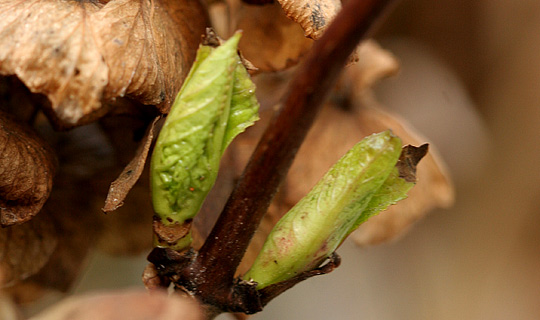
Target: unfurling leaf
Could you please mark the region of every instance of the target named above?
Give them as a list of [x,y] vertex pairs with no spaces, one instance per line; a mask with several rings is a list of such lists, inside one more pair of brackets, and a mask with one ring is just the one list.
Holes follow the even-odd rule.
[[0,111],[0,226],[7,226],[24,222],[29,220],[41,210],[51,191],[53,178],[56,168],[56,158],[51,148],[30,128],[18,122],[8,114]]
[[106,113],[118,99],[125,97],[146,105],[157,105],[161,112],[167,112],[195,55],[197,45],[207,23],[207,17],[203,6],[198,0],[170,1],[158,0],[150,1],[115,0],[107,1],[80,1],[0,0],[0,75],[15,75],[33,92],[46,95],[51,104],[48,114],[57,127],[69,127],[92,121]]
[[[377,215],[359,227],[350,237],[359,245],[364,246],[378,244],[395,239],[405,234],[415,222],[422,218],[431,210],[435,208],[446,208],[452,205],[454,201],[454,192],[453,185],[445,164],[435,147],[430,144],[430,151],[422,161],[417,173],[418,183],[409,193],[408,198],[389,208],[385,214]],[[382,128],[390,128],[407,144],[418,144],[427,139],[419,134],[413,127],[404,120],[395,115],[383,111],[377,108],[364,107],[358,111],[359,126],[365,130],[372,131]]]
[[[151,180],[154,211],[159,219],[155,228],[166,237],[160,245],[168,245],[178,249],[186,246],[190,242],[189,225],[201,206],[203,201],[215,182],[220,160],[225,149],[235,136],[258,119],[258,105],[255,95],[255,88],[237,53],[237,48],[240,32],[219,47],[201,46],[194,64],[180,92],[156,142],[151,163]],[[183,239],[181,243],[176,243],[174,233],[178,240]]]
[[353,232],[363,223],[373,216],[386,209],[391,205],[396,204],[398,201],[406,199],[408,191],[413,187],[416,181],[416,164],[427,154],[428,146],[429,145],[425,144],[419,147],[415,147],[410,145],[405,146],[402,151],[399,159],[395,167],[383,184],[372,197],[368,205],[357,220],[349,232]]
[[404,197],[414,183],[401,178],[401,172],[396,165],[401,152],[401,140],[388,131],[369,136],[356,145],[339,160],[306,196],[297,203],[274,227],[252,267],[244,277],[257,282],[259,289],[288,279],[317,267],[330,256],[349,234],[364,221]]

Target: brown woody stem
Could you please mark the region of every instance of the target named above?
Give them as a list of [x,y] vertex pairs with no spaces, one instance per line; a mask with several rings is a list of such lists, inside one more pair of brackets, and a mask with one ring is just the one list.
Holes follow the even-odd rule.
[[206,241],[193,262],[191,270],[200,270],[190,274],[197,279],[198,292],[208,292],[215,295],[217,289],[230,289],[238,266],[250,241],[279,186],[286,174],[299,148],[348,58],[361,39],[365,37],[370,28],[392,0],[349,0],[326,31],[321,39],[317,41],[292,80],[281,111],[274,117],[260,141],[223,211]]

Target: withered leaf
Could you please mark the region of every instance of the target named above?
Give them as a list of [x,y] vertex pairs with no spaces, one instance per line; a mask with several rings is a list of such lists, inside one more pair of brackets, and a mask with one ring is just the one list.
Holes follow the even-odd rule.
[[105,212],[111,212],[122,206],[125,199],[130,190],[131,190],[139,178],[144,169],[149,150],[156,130],[156,124],[159,119],[157,116],[147,129],[146,133],[140,145],[137,149],[136,154],[117,179],[113,181],[109,189],[105,203],[105,205],[102,210]]
[[109,1],[0,0],[0,75],[16,75],[32,92],[45,94],[51,103],[50,118],[59,127],[69,127],[92,121],[107,112],[116,98],[128,97],[146,105],[158,105],[161,112],[167,112],[194,58],[200,37],[207,23],[206,13],[198,0],[172,1],[159,0],[151,1],[113,0]]
[[[396,74],[399,70],[399,64],[397,58],[390,52],[381,47],[378,43],[371,39],[363,41],[357,48],[356,53],[358,61],[350,67],[345,69],[345,74],[343,78],[354,83],[355,89],[361,92],[372,87],[376,82],[383,78]],[[351,76],[355,79],[350,79]]]
[[21,223],[29,220],[40,211],[49,196],[52,186],[52,182],[56,167],[56,158],[51,148],[30,128],[16,121],[7,113],[0,111],[0,226],[6,226]]
[[418,147],[410,145],[404,146],[401,154],[396,166],[399,172],[399,177],[403,179],[408,182],[416,182],[416,173],[418,162],[427,154],[429,145],[428,144],[424,144]]
[[246,59],[253,63],[253,65],[261,71],[277,71],[282,70],[297,64],[299,60],[308,50],[311,46],[313,41],[304,37],[303,31],[297,24],[288,19],[278,3],[269,5],[261,6],[243,5],[233,6],[231,18],[234,22],[234,30],[240,29],[244,31],[243,36],[239,44],[239,48]]
[[112,150],[105,137],[96,124],[73,129],[69,132],[56,133],[51,132],[56,138],[55,147],[60,160],[59,172],[55,179],[54,186],[49,199],[37,217],[46,216],[53,221],[59,241],[50,258],[40,271],[23,282],[21,286],[33,286],[37,288],[52,288],[63,291],[68,290],[83,268],[88,251],[97,241],[101,227],[99,216],[103,215],[98,208],[92,206],[96,196],[96,191],[90,182],[100,173],[113,164]]
[[[148,188],[148,184],[136,185],[132,191],[132,196],[126,200],[126,205],[112,215],[104,215],[101,210],[109,184],[123,167],[131,159],[148,123],[148,119],[134,119],[130,117],[108,117],[102,121],[101,127],[96,124],[76,128],[68,132],[54,133],[58,141],[56,148],[61,160],[59,171],[49,200],[40,214],[47,214],[54,220],[60,243],[45,266],[36,274],[17,286],[30,285],[64,291],[69,290],[85,266],[87,253],[96,246],[110,254],[122,254],[126,255],[140,252],[151,247],[152,241],[150,229],[152,213]],[[110,133],[110,126],[116,127],[116,134]],[[109,127],[102,124],[111,121]]]
[[165,291],[154,291],[150,294],[141,290],[128,290],[122,291],[91,294],[83,296],[69,298],[55,305],[32,318],[36,320],[87,320],[100,319],[104,320],[123,319],[141,320],[145,319],[168,320],[200,320],[204,319],[201,311],[199,307],[194,301],[187,298],[175,296],[168,296]]
[[320,38],[324,32],[326,28],[337,14],[341,8],[341,0],[278,0],[287,16],[301,26],[305,32],[306,37],[316,40]]
[[25,223],[4,228],[0,228],[0,287],[8,286],[12,285],[18,281],[25,279],[39,271],[49,259],[57,244],[56,230],[51,220],[46,215],[41,215]]
[[[148,186],[148,174],[144,175],[147,181],[134,187],[131,197],[126,200],[126,206],[122,207],[113,215],[103,215],[100,209],[106,196],[107,188],[111,181],[133,156],[151,117],[136,118],[124,116],[103,118],[101,127],[96,124],[76,128],[68,132],[43,131],[53,143],[62,162],[50,198],[37,217],[32,220],[47,217],[54,221],[55,231],[59,244],[44,265],[36,274],[10,288],[8,293],[18,302],[28,302],[37,298],[48,289],[67,291],[84,268],[88,251],[96,245],[109,254],[134,254],[150,248],[152,244],[151,221],[152,214]],[[38,124],[48,123],[45,118],[38,117]],[[111,126],[117,130],[111,134]],[[105,126],[106,121],[110,126]]]
[[160,277],[159,273],[157,269],[153,263],[149,263],[145,268],[142,275],[142,281],[146,289],[150,292],[158,291],[164,288],[168,288],[170,284],[170,280],[164,277]]
[[28,123],[37,116],[37,105],[46,103],[46,98],[30,92],[26,86],[18,79],[14,76],[4,77],[0,76],[0,110],[4,111],[12,115],[17,120]]

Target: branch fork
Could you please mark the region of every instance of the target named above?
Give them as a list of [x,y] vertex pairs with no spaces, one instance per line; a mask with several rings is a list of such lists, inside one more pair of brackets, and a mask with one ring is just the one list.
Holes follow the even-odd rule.
[[203,246],[197,252],[192,249],[181,253],[165,248],[155,248],[147,259],[154,264],[161,279],[166,283],[170,280],[181,290],[198,298],[214,315],[224,312],[243,312],[249,314],[260,311],[270,300],[296,284],[310,277],[330,272],[340,265],[340,259],[336,254],[332,255],[327,264],[314,270],[300,274],[292,279],[257,290],[257,283],[235,278],[236,271],[253,236],[274,195],[292,163],[295,155],[321,108],[329,92],[354,49],[382,13],[394,1],[390,0],[351,0],[346,2],[343,8],[321,38],[314,46],[304,61],[290,85],[281,110],[273,119],[266,130],[214,227]]

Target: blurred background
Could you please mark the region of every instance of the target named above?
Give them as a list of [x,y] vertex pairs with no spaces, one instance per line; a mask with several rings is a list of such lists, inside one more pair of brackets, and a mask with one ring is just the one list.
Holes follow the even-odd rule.
[[454,208],[434,212],[418,223],[406,236],[394,243],[359,250],[351,242],[340,249],[344,264],[332,274],[305,282],[276,299],[257,319],[540,319],[540,167],[540,153],[538,132],[540,128],[540,1],[441,1],[405,0],[400,3],[376,35],[383,47],[393,52],[402,63],[399,76],[381,82],[376,88],[377,99],[391,110],[400,114],[435,143],[449,166],[456,186],[457,200]]
[[[402,0],[375,35],[383,47],[393,52],[401,62],[401,71],[397,76],[383,81],[375,88],[377,99],[390,110],[403,116],[436,145],[449,166],[456,186],[457,200],[454,208],[433,212],[421,221],[406,235],[393,243],[361,249],[348,242],[339,251],[343,259],[342,266],[331,274],[304,282],[270,303],[264,311],[252,319],[375,319],[379,320],[408,319],[540,319],[540,147],[540,42],[540,1],[526,0],[505,1],[469,0],[440,1]],[[92,257],[87,270],[75,292],[126,286],[140,286],[140,274],[145,265],[145,257],[118,259],[96,253]]]

